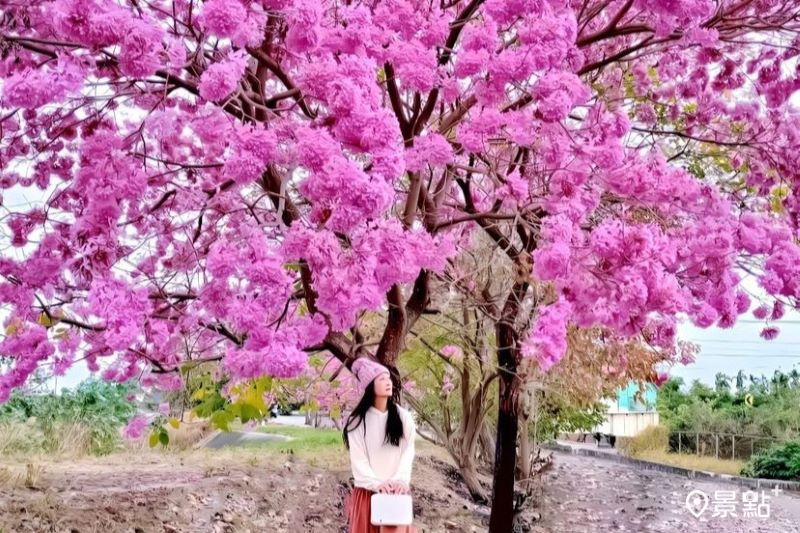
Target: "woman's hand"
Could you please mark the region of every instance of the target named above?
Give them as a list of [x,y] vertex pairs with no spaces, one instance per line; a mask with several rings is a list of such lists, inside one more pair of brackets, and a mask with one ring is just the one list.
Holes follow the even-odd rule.
[[378,488],[378,492],[382,493],[393,494],[406,494],[410,493],[409,487],[404,483],[397,481],[393,480],[389,480],[381,484]]
[[393,482],[391,481],[386,481],[384,482],[378,486],[377,491],[378,493],[391,494],[393,493]]
[[410,492],[410,488],[404,483],[399,481],[395,481],[394,483],[396,488],[396,494],[409,494]]

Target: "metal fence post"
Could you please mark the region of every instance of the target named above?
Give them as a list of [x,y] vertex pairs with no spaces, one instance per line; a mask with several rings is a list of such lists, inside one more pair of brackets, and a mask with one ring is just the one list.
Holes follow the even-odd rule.
[[681,432],[678,432],[678,453],[681,454],[682,442],[682,437]]
[[735,460],[735,435],[732,435],[732,454],[731,459],[734,460]]
[[700,455],[699,438],[699,433],[696,433],[696,454],[699,455]]
[[719,434],[715,434],[715,458],[718,459],[719,459]]

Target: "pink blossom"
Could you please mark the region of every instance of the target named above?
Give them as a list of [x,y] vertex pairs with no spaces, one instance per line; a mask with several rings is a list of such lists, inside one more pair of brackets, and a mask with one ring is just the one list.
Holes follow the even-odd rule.
[[561,242],[556,242],[551,245],[536,251],[534,255],[534,271],[538,278],[542,280],[554,280],[565,276],[569,271],[569,267],[570,249],[568,244]]
[[143,434],[148,425],[147,418],[143,415],[137,415],[129,421],[123,430],[124,438],[132,440],[139,439]]
[[712,29],[693,27],[686,31],[683,38],[689,44],[695,44],[703,46],[713,46],[719,41],[719,33],[716,29]]
[[423,92],[431,91],[437,80],[437,58],[434,50],[419,43],[400,42],[391,48],[391,60],[400,83],[413,90]]
[[142,21],[131,24],[123,38],[120,59],[120,67],[124,74],[134,77],[142,77],[152,75],[162,66],[161,58],[159,52],[162,48],[163,31],[155,24]]
[[96,0],[58,0],[47,6],[51,11],[52,18],[59,35],[86,45],[96,47],[102,47],[118,43],[124,36],[131,17],[129,12],[116,6],[115,4],[106,2],[100,3]]
[[59,102],[72,93],[77,91],[82,87],[84,73],[80,63],[65,57],[60,57],[55,67],[44,69],[25,69],[6,78],[2,87],[2,101],[4,105],[29,109],[37,108],[53,102]]
[[405,380],[403,384],[403,388],[404,392],[411,394],[413,394],[417,389],[418,388],[416,382],[413,380]]
[[220,37],[231,37],[244,23],[248,13],[240,0],[208,0],[203,3],[198,17],[198,21],[202,28],[208,32]]
[[770,315],[771,320],[778,320],[783,317],[785,313],[785,309],[784,305],[781,301],[777,300],[774,303],[772,311],[771,316]]
[[680,358],[679,360],[682,365],[688,365],[694,363],[696,359],[696,357],[694,349],[686,345],[685,345],[680,348]]
[[536,359],[541,370],[546,372],[566,354],[567,346],[567,326],[569,319],[570,305],[561,298],[559,301],[541,309],[535,323],[528,336],[523,342],[521,350],[523,356]]
[[758,319],[762,320],[766,318],[768,314],[769,310],[767,306],[763,305],[761,305],[753,311],[753,316]]
[[778,335],[780,330],[776,327],[767,327],[761,330],[760,336],[766,340],[771,340],[775,339]]
[[294,4],[288,14],[289,28],[287,33],[286,42],[290,50],[297,53],[309,52],[315,49],[321,39],[322,31],[319,26],[322,16],[320,3],[315,0],[297,0]]
[[581,79],[572,74],[564,73],[555,73],[546,75],[535,84],[534,94],[539,100],[538,106],[544,120],[550,122],[564,119],[572,108],[588,99],[590,92]]
[[444,376],[441,389],[441,394],[446,397],[450,395],[451,392],[455,389],[456,385],[452,380],[450,376]]
[[405,157],[407,170],[416,171],[422,170],[425,165],[430,164],[436,166],[446,164],[452,161],[453,155],[453,151],[450,145],[444,137],[438,134],[433,133],[418,138],[415,142],[414,146],[406,151]]
[[211,64],[202,75],[199,86],[200,94],[204,99],[211,101],[218,101],[223,100],[229,96],[237,89],[239,81],[243,75],[247,64],[247,57],[246,52],[240,51],[232,54],[224,60]]
[[440,349],[440,353],[446,357],[451,359],[455,361],[459,361],[463,359],[463,352],[461,348],[455,345],[446,345]]

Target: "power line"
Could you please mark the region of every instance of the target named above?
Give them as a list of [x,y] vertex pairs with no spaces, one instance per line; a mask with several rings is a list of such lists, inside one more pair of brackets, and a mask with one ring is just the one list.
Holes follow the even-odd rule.
[[758,344],[767,346],[768,345],[800,345],[800,343],[796,341],[779,341],[757,340],[742,340],[720,339],[709,339],[705,340],[695,340],[687,341],[696,344],[712,343],[739,344]]
[[757,354],[708,354],[700,352],[697,357],[731,357],[735,358],[740,357],[745,358],[787,358],[796,359],[800,360],[800,355],[782,354],[771,355]]
[[[771,320],[770,324],[776,325],[785,324],[800,324],[800,319],[779,319],[777,320]],[[751,324],[751,323],[758,324],[762,324],[766,325],[766,321],[757,319],[737,319],[736,324],[744,323]],[[709,329],[707,328],[701,328],[704,329]],[[730,329],[729,327],[725,329]]]

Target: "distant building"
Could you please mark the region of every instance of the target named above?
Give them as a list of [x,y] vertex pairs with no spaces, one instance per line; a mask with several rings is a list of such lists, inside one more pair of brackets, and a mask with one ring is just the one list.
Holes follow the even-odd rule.
[[617,437],[633,437],[646,427],[659,424],[659,417],[656,410],[657,390],[655,386],[647,383],[641,391],[638,383],[632,382],[625,387],[618,390],[616,398],[602,401],[608,408],[605,418],[602,423],[595,427],[591,432]]
[[654,411],[656,406],[657,394],[657,388],[651,384],[645,384],[643,392],[638,383],[632,382],[625,387],[618,390],[616,401],[612,400],[605,403],[609,406],[609,411],[620,412],[633,412]]

